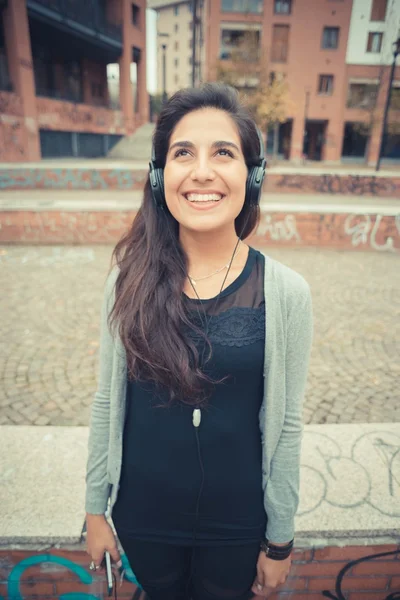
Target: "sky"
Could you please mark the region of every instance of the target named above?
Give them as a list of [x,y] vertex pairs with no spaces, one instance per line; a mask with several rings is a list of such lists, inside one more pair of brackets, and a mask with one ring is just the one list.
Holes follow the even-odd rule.
[[155,10],[151,9],[146,9],[146,29],[147,41],[146,45],[147,55],[147,86],[148,92],[152,94],[156,92],[157,84],[157,59],[156,28],[157,14]]

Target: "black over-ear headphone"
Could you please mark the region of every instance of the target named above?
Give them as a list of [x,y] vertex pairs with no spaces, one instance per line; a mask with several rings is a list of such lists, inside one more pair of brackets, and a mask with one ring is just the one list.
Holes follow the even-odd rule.
[[[264,155],[264,142],[260,130],[256,126],[260,149],[258,160],[258,164],[250,166],[246,183],[246,191],[245,202],[254,207],[259,205],[262,189],[263,181],[265,176],[266,162]],[[153,142],[151,160],[149,164],[149,172],[150,184],[152,196],[156,206],[163,209],[165,206],[164,181],[164,175],[163,168],[157,166],[154,144]]]

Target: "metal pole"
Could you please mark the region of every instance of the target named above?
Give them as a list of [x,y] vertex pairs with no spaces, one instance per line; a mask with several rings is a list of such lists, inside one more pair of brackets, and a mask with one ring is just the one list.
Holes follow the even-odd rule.
[[197,0],[192,0],[193,15],[192,26],[192,87],[195,87],[196,81],[196,47],[197,39],[196,41],[197,23]]
[[162,44],[163,55],[162,59],[163,67],[163,89],[162,100],[163,104],[167,102],[166,80],[166,44]]
[[393,60],[390,71],[389,82],[386,99],[384,113],[381,135],[380,145],[377,163],[375,171],[379,171],[382,156],[384,147],[385,137],[387,125],[388,114],[390,105],[392,86],[396,64],[397,57],[400,52],[400,36],[395,43],[396,45],[395,49],[393,53]]

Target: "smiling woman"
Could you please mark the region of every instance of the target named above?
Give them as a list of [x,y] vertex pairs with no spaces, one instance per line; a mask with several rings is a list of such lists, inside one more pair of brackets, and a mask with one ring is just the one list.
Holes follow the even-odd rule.
[[300,275],[243,242],[258,226],[260,197],[265,169],[261,135],[232,87],[208,83],[200,88],[178,91],[163,108],[154,133],[152,161],[141,207],[131,229],[114,249],[115,265],[107,282],[103,310],[99,386],[94,400],[90,430],[86,504],[88,529],[88,551],[96,565],[108,549],[119,559],[114,536],[104,517],[108,499],[117,536],[142,587],[153,600],[245,600],[254,594],[265,595],[287,578],[293,541],[294,517],[298,504],[301,411],[312,335],[311,299],[308,285]]

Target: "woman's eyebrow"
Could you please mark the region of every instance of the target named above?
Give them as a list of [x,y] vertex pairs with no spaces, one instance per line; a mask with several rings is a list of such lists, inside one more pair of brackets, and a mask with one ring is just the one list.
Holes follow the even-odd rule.
[[[212,147],[215,148],[231,147],[235,149],[239,152],[239,150],[238,146],[234,143],[233,142],[220,140],[221,141],[217,141],[213,142]],[[169,151],[176,147],[185,148],[194,148],[195,146],[192,142],[183,140],[184,141],[179,141],[175,142],[170,146]]]

